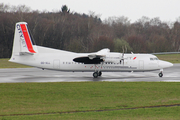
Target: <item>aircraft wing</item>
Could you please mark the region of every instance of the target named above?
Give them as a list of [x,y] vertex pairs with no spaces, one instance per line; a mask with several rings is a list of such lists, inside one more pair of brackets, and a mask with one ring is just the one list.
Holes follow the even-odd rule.
[[102,55],[90,54],[91,55],[80,57],[74,58],[73,61],[76,62],[87,64],[99,64],[105,60],[103,60],[105,56],[106,55]]

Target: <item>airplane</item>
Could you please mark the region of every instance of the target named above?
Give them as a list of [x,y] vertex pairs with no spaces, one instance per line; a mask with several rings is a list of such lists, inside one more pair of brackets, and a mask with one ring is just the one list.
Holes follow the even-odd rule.
[[161,60],[158,59],[155,55],[149,54],[136,54],[132,53],[132,52],[128,54],[115,52],[111,52],[108,48],[103,49],[97,52],[89,53],[78,53],[67,51],[50,48],[36,45],[34,45],[29,32],[28,27],[26,22],[18,22],[15,26],[14,40],[13,43],[12,55],[9,61],[12,62],[40,68],[44,70],[45,69],[62,71],[75,72],[93,72],[93,77],[95,78],[99,78],[97,77],[102,76],[102,72],[142,72],[160,70],[159,74],[159,78],[163,76],[163,69],[166,68],[173,66],[173,64],[169,62]]

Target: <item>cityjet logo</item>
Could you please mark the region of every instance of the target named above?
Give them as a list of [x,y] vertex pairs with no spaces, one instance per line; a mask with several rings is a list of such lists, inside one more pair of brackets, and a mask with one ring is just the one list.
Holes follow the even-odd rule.
[[16,24],[18,25],[16,26],[19,34],[20,36],[21,41],[22,45],[22,47],[26,47],[26,43],[24,38],[23,33],[22,33],[20,24]]

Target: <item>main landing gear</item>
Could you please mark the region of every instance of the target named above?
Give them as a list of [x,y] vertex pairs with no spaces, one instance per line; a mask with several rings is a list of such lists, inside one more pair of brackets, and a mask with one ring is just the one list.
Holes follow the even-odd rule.
[[93,73],[93,77],[96,78],[97,78],[97,77],[102,75],[102,72],[101,71],[97,71]]

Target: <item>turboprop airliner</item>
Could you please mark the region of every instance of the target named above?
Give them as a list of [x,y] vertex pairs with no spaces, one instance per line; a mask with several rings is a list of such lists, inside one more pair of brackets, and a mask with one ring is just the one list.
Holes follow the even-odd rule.
[[173,64],[172,63],[160,60],[154,55],[150,54],[133,54],[135,53],[127,54],[115,52],[112,52],[107,48],[101,50],[97,52],[89,53],[78,53],[61,50],[54,49],[40,46],[36,45],[33,44],[26,22],[18,22],[15,26],[14,40],[13,44],[12,55],[9,61],[12,62],[22,64],[39,68],[43,69],[56,70],[62,71],[77,72],[93,72],[93,77],[96,78],[102,75],[102,72],[142,72],[149,71],[160,70],[159,74],[159,78],[163,76],[163,69],[169,67],[173,66]]

